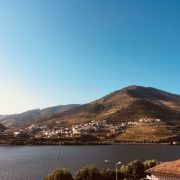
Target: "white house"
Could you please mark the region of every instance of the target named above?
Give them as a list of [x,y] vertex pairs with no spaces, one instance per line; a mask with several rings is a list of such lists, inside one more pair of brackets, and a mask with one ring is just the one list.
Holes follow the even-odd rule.
[[165,162],[161,164],[147,170],[147,172],[151,174],[151,180],[180,180],[180,159],[177,159],[179,160],[169,162]]
[[18,136],[22,133],[19,131],[15,131],[14,134],[14,136]]
[[74,127],[72,127],[72,131],[73,135],[81,135],[81,131],[78,129]]

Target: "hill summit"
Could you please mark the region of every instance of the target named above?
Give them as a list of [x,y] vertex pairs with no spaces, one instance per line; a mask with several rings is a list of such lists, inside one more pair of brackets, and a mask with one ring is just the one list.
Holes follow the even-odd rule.
[[180,96],[174,94],[150,87],[134,86],[130,86],[114,92],[97,100],[90,103],[75,107],[68,110],[64,112],[57,114],[46,119],[41,119],[40,123],[47,123],[45,124],[53,123],[58,123],[62,122],[70,125],[85,122],[92,120],[97,121],[106,120],[107,122],[116,123],[120,122],[137,121],[143,118],[149,118],[160,119],[165,122],[169,123],[168,122],[180,120]]

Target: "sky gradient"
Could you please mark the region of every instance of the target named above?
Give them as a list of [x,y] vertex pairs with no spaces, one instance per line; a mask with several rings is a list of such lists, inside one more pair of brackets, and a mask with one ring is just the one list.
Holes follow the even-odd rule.
[[173,93],[180,94],[180,0],[151,0],[147,1],[141,0],[94,0],[90,1],[78,0],[30,0],[0,0],[0,114],[9,114],[22,112],[30,109],[47,107],[61,104],[78,103],[87,103],[103,96],[115,90],[131,85],[138,85],[156,87]]

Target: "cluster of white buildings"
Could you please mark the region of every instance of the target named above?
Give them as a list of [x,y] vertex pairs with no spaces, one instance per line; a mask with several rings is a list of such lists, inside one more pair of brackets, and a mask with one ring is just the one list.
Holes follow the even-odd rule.
[[148,123],[157,122],[157,123],[162,121],[160,119],[146,118],[142,118],[138,121],[142,123],[143,122]]
[[104,120],[100,122],[96,122],[92,121],[89,123],[82,124],[78,125],[73,125],[72,128],[72,134],[75,135],[89,134],[95,132],[104,133],[108,133],[115,134],[116,132],[120,132],[126,125],[125,123],[121,123],[120,125],[107,124],[105,120]]
[[24,136],[35,137],[48,137],[59,136],[61,134],[67,134],[67,131],[69,134],[69,130],[66,130],[69,128],[65,129],[67,128],[50,129],[46,126],[40,126],[36,124],[33,124],[31,125],[26,128],[24,128],[20,129],[20,128],[12,130],[8,130],[9,135],[11,135],[11,134],[16,137]]
[[16,130],[13,132],[14,136],[21,136],[22,134],[26,134],[30,136],[35,136],[36,138],[45,137],[49,138],[52,137],[70,137],[80,135],[86,135],[94,133],[105,133],[114,134],[123,130],[127,125],[127,123],[122,123],[118,125],[108,124],[107,124],[105,120],[104,120],[100,122],[90,121],[92,122],[77,125],[73,125],[72,127],[51,128],[51,129],[46,126],[41,126],[34,124],[33,124],[28,127],[24,129],[20,129]]
[[26,129],[29,134],[31,135],[35,135],[35,137],[49,137],[47,138],[52,137],[58,137],[63,135],[63,136],[67,137],[71,135],[72,133],[71,128],[64,127],[58,128],[51,128],[51,129],[46,126],[41,126],[34,124],[33,124]]
[[106,120],[100,121],[92,121],[88,123],[74,125],[71,127],[50,128],[44,125],[45,126],[41,126],[37,124],[33,124],[26,128],[22,129],[18,129],[11,131],[12,130],[7,130],[7,134],[12,134],[16,137],[21,136],[27,136],[25,135],[32,137],[34,136],[38,138],[43,137],[48,137],[46,138],[55,137],[71,137],[77,135],[85,135],[95,133],[99,133],[114,134],[119,132],[123,132],[126,127],[133,125],[137,125],[143,123],[161,122],[161,120],[159,119],[142,118],[138,120],[140,121],[136,121],[122,122],[116,125],[107,123]]
[[125,122],[126,126],[131,125],[138,125],[144,123],[158,123],[162,121],[160,119],[146,118],[143,118],[139,119],[139,121],[130,121],[126,123]]

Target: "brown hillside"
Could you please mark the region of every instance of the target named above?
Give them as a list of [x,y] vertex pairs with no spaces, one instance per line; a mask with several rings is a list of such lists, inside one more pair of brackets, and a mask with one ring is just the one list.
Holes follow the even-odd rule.
[[136,121],[142,118],[158,118],[164,121],[164,122],[168,122],[176,120],[180,120],[180,96],[163,91],[153,88],[144,87],[138,86],[129,86],[129,87],[116,91],[100,99],[90,103],[76,107],[67,111],[55,115],[50,117],[51,118],[42,119],[38,122],[47,124],[64,122],[62,123],[67,124],[75,124],[92,120],[101,120],[106,119],[107,121],[116,123],[118,121]]

